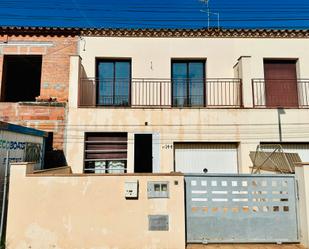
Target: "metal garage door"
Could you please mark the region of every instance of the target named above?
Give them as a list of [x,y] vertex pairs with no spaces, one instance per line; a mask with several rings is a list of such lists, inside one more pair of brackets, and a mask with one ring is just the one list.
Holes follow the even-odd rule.
[[190,173],[203,173],[203,169],[207,169],[209,173],[238,173],[237,152],[237,144],[233,143],[175,143],[175,169],[177,172]]
[[297,216],[297,201],[294,175],[238,175],[234,174],[224,175],[192,174],[185,176],[186,196],[186,217],[187,243],[209,243],[232,242],[236,243],[245,242],[298,242],[299,238]]

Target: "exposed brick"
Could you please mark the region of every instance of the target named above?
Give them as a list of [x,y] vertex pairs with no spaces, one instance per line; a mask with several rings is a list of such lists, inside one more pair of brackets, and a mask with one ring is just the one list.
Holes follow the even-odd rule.
[[19,49],[19,54],[28,54],[29,52],[29,47],[20,46]]
[[55,123],[53,122],[40,122],[37,127],[38,129],[48,131],[53,131],[57,129],[56,126],[56,121]]
[[17,54],[18,52],[18,47],[16,46],[7,46],[3,47],[3,53],[6,54]]
[[[62,37],[52,36],[31,36],[28,35],[24,36],[9,36],[8,43],[17,41],[28,42],[52,42],[53,46],[18,46],[7,46],[3,47],[3,54],[34,54],[42,54],[42,67],[41,86],[40,97],[43,99],[47,99],[51,97],[57,98],[57,100],[66,101],[68,100],[69,71],[70,55],[77,54],[77,37],[68,37],[60,36]],[[3,56],[0,56],[0,77],[1,79],[2,72]]]
[[34,112],[32,116],[29,116],[29,119],[32,120],[47,120],[51,118],[48,116],[46,116],[36,115]]
[[7,42],[8,38],[8,35],[0,35],[0,42]]
[[[66,102],[68,99],[69,79],[70,55],[77,54],[77,37],[28,35],[20,36],[15,36],[11,35],[7,37],[6,35],[0,35],[0,41],[17,42],[52,42],[52,46],[43,47],[39,46],[4,46],[2,50],[3,54],[18,54],[22,55],[33,54],[42,54],[42,63],[41,84],[40,97],[43,99],[48,99],[53,97],[62,102]],[[65,108],[63,107],[23,105],[16,103],[0,103],[0,120],[14,123],[25,126],[39,129],[54,133],[54,141],[53,145],[54,149],[62,150],[63,146],[63,140],[65,125]],[[0,55],[0,80],[2,77],[3,59],[3,55]]]
[[54,133],[54,141],[53,148],[59,150],[63,149],[63,144],[65,124],[65,107],[42,106],[38,105],[33,106],[21,105],[17,103],[6,103],[0,102],[0,121],[10,122],[28,127],[34,128]]
[[45,54],[45,47],[36,47],[32,46],[32,48],[30,45],[30,52],[29,50],[30,53]]

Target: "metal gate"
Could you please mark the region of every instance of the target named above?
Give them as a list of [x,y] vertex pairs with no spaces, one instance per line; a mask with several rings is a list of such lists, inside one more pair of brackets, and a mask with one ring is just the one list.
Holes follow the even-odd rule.
[[291,242],[298,242],[299,238],[297,218],[297,201],[296,194],[295,179],[293,175],[195,175],[185,175],[186,191],[186,227],[187,243],[194,243],[247,242],[274,242],[278,243]]

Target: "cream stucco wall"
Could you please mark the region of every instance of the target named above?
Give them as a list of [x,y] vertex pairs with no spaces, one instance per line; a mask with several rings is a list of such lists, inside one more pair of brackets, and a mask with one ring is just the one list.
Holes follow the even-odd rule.
[[[80,52],[80,57],[84,72],[83,77],[95,77],[95,58],[130,58],[132,62],[132,78],[171,78],[171,58],[206,58],[206,78],[232,78],[237,76],[235,72],[238,72],[243,81],[243,97],[244,109],[161,109],[77,108],[77,94],[70,94],[70,103],[68,115],[66,157],[74,172],[83,172],[83,161],[84,133],[88,131],[123,131],[129,133],[128,162],[128,171],[133,172],[134,147],[133,134],[141,132],[159,133],[160,159],[160,172],[169,172],[174,170],[173,147],[164,145],[171,145],[175,142],[188,141],[235,142],[239,143],[238,154],[239,172],[248,172],[251,165],[249,154],[262,141],[279,142],[278,116],[277,109],[252,109],[252,97],[251,78],[264,78],[263,63],[263,58],[289,58],[298,59],[297,68],[299,78],[309,78],[309,43],[307,39],[221,38],[148,38],[94,37],[84,37],[84,43]],[[281,117],[283,136],[283,142],[309,142],[309,109],[287,109]],[[78,90],[78,82],[73,76],[69,86]],[[78,75],[77,69],[72,75]],[[237,69],[233,66],[238,62]],[[144,126],[147,121],[149,126]]]
[[240,56],[251,56],[252,78],[263,78],[263,58],[292,58],[299,59],[299,78],[309,78],[309,44],[308,39],[292,39],[236,38],[139,38],[107,37],[83,37],[85,40],[85,46],[81,46],[80,53],[85,71],[87,77],[95,77],[95,58],[132,58],[132,78],[171,78],[171,58],[199,58],[207,60],[206,67],[206,76],[209,78],[217,78],[234,77],[234,72],[233,67]]
[[297,178],[298,192],[298,197],[299,201],[298,206],[299,210],[300,238],[301,244],[306,247],[304,248],[309,248],[309,219],[308,221],[309,213],[309,188],[308,184],[309,178],[309,162],[307,162],[302,165],[298,165],[295,170],[296,180]]
[[[156,132],[160,134],[160,160],[161,172],[168,172],[173,171],[174,167],[173,156],[173,147],[166,149],[164,145],[173,145],[173,142],[178,142],[185,141],[190,142],[194,141],[225,142],[240,142],[239,160],[240,172],[248,172],[251,164],[249,156],[250,150],[255,150],[257,145],[262,141],[279,141],[278,115],[276,109],[246,109],[242,110],[234,109],[157,109],[153,110],[135,109],[109,109],[100,108],[96,109],[80,108],[81,109],[70,108],[69,113],[69,119],[67,135],[67,156],[68,162],[72,167],[73,172],[77,172],[81,173],[83,169],[84,132],[97,131],[124,131],[129,133],[128,148],[128,171],[133,172],[133,163],[134,145],[133,134],[143,132]],[[287,109],[285,114],[281,116],[283,141],[287,141],[296,142],[298,141],[309,142],[309,116],[308,110],[299,110]],[[149,123],[145,127],[145,122]]]
[[[26,175],[26,164],[20,163],[11,166],[9,201],[6,240],[7,249],[45,249],[49,248],[62,249],[172,249],[185,249],[185,242],[184,185],[183,175],[129,175],[115,176],[55,174],[46,175],[34,174]],[[170,193],[169,198],[161,199],[147,199],[147,181],[165,181],[169,182]],[[169,215],[169,231],[148,231],[148,215]],[[139,180],[139,199],[125,199],[124,192],[125,181]]]

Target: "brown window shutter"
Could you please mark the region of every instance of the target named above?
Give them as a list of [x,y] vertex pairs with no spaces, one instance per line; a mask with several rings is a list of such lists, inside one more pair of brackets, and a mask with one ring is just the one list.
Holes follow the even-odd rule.
[[297,83],[296,64],[296,60],[264,60],[265,89],[266,93],[266,101],[267,107],[298,107],[298,98]]
[[92,132],[85,134],[85,155],[84,153],[85,168],[87,171],[87,167],[94,168],[93,163],[101,161],[111,162],[112,161],[127,161],[127,133],[117,132]]

